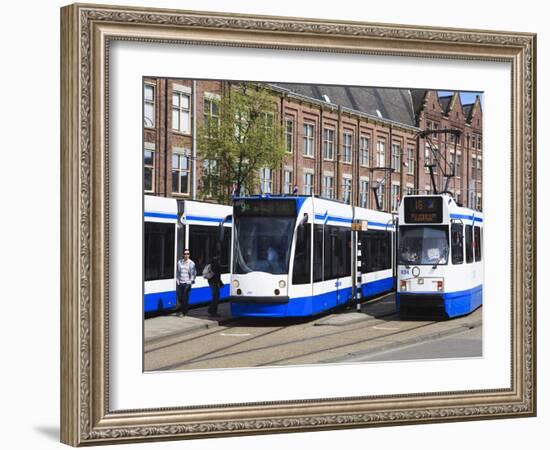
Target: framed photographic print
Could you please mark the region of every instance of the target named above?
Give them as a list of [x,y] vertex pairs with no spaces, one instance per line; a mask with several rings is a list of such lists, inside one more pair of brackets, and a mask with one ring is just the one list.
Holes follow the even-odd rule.
[[72,445],[101,444],[465,420],[532,416],[536,413],[535,290],[535,134],[536,36],[532,34],[118,7],[73,5],[62,8],[62,349],[62,441]]

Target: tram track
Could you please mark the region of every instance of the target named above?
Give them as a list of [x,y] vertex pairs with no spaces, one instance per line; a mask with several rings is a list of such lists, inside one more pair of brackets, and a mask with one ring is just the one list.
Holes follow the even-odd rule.
[[[144,354],[148,354],[157,351],[161,351],[168,348],[189,342],[221,332],[220,328],[231,330],[251,326],[245,322],[251,318],[231,318],[226,320],[217,327],[194,331],[193,333],[199,333],[202,331],[207,331],[198,335],[174,342],[166,343],[174,339],[178,338],[178,334],[174,334],[159,338],[148,344],[144,343]],[[382,314],[372,317],[367,316],[359,322],[397,317],[396,312],[391,312],[386,314]],[[362,304],[366,306],[373,306],[389,297],[391,294],[383,294],[383,295],[370,299]],[[319,325],[318,319],[313,319],[306,325]],[[333,314],[325,316],[324,318],[340,313],[345,314],[345,311],[334,310]],[[279,328],[288,328],[288,323]],[[266,321],[266,324],[274,321],[270,319],[270,322]],[[257,322],[252,326],[258,326]],[[355,324],[359,321],[354,321],[353,324]],[[161,343],[163,345],[154,345]]]
[[[195,363],[201,363],[263,351],[265,352],[276,349],[282,349],[288,346],[298,344],[306,344],[315,341],[347,334],[366,328],[371,328],[387,321],[387,318],[383,319],[375,319],[371,320],[369,326],[365,327],[365,323],[357,324],[336,331],[299,339],[285,340],[285,341],[253,348],[249,348],[219,355],[216,354],[228,348],[219,348],[208,352],[208,353],[169,365],[157,368],[153,370],[176,370]],[[425,327],[438,322],[432,321],[416,327],[412,327],[405,330],[401,330],[397,332],[383,333],[371,338],[358,340],[337,346],[331,346],[312,352],[308,352],[288,358],[283,358],[279,361],[287,359],[295,359],[310,354],[320,353],[324,351],[328,351],[347,346],[389,337],[401,333]],[[238,347],[250,342],[253,339],[248,339],[233,344],[228,347]],[[272,365],[279,362],[278,360],[274,360],[265,363],[257,364],[256,367],[261,367],[267,365]],[[267,333],[254,337],[258,339],[267,335]],[[286,327],[281,327],[274,331],[282,331]],[[396,314],[392,315],[397,318]]]

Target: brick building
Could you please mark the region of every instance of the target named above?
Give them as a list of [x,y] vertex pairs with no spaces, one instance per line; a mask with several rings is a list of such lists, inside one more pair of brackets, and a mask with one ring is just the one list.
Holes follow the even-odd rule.
[[[477,95],[474,103],[462,105],[460,95],[456,92],[448,96],[439,96],[437,91],[421,90],[411,90],[418,127],[422,130],[460,130],[460,137],[447,133],[429,135],[431,143],[426,139],[419,139],[417,189],[431,191],[431,184],[429,171],[425,164],[434,164],[434,172],[437,185],[441,191],[445,183],[444,172],[451,173],[454,167],[454,176],[449,180],[448,190],[452,192],[458,203],[468,207],[482,210],[482,112],[480,99]],[[434,155],[430,147],[436,147],[439,161],[434,161]]]
[[[448,186],[460,202],[473,201],[475,207],[481,208],[481,105],[478,98],[472,105],[461,105],[459,93],[439,98],[436,91],[398,89],[286,84],[270,84],[270,88],[277,100],[277,117],[284,129],[287,154],[279,170],[260,170],[258,192],[290,195],[296,187],[300,194],[321,196],[375,209],[378,201],[382,210],[395,212],[402,194],[431,191],[430,178],[424,163],[434,162],[434,156],[426,150],[427,140],[417,136],[422,129],[459,128],[463,133],[457,142],[456,152],[450,135],[434,135],[430,141],[437,148],[439,163],[454,164],[457,176],[451,179]],[[145,78],[144,83],[144,189],[147,194],[204,200],[201,182],[204,164],[197,155],[196,127],[206,119],[218,117],[217,103],[225,89],[231,88],[228,82],[181,79]],[[443,185],[442,170],[435,170],[438,189]]]

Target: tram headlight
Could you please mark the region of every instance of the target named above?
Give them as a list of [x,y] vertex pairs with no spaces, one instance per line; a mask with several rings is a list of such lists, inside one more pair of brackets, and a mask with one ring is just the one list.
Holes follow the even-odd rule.
[[407,282],[405,280],[401,280],[400,285],[400,291],[406,291],[407,289]]
[[441,292],[443,291],[444,283],[443,281],[437,281],[437,291]]
[[279,289],[275,289],[274,293],[276,294],[274,295],[279,295],[280,293]]
[[233,280],[232,283],[232,285],[235,289],[239,287],[240,285],[239,281],[237,280]]
[[286,282],[284,280],[280,280],[278,284],[278,286],[282,289],[284,289],[286,286]]

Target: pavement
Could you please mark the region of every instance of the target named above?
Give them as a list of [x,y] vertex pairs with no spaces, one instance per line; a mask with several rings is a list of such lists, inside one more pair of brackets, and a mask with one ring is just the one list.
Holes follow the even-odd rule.
[[[144,342],[147,344],[176,335],[191,333],[200,330],[228,324],[236,320],[231,315],[228,302],[221,302],[218,306],[218,313],[220,317],[213,318],[208,315],[207,306],[191,308],[186,316],[178,317],[175,313],[170,315],[153,317],[144,320]],[[346,310],[341,310],[334,314],[325,316],[314,322],[315,326],[344,326],[366,320],[370,320],[390,315],[395,313],[395,302],[393,294],[389,294],[377,299],[361,304],[360,312],[356,311],[356,304]]]
[[234,320],[231,316],[228,302],[223,302],[218,305],[218,313],[220,317],[210,317],[207,312],[208,306],[197,307],[191,308],[186,316],[178,317],[175,313],[170,315],[153,317],[144,320],[144,343],[147,344],[176,335],[191,333],[198,330],[211,328],[229,323]]

